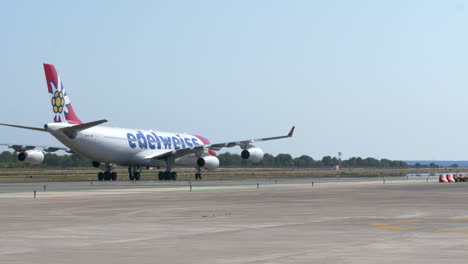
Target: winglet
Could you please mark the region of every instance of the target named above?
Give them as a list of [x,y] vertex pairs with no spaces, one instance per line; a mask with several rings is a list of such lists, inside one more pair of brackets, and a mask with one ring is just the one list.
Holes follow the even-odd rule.
[[288,137],[292,137],[294,132],[295,126],[293,126],[288,134]]

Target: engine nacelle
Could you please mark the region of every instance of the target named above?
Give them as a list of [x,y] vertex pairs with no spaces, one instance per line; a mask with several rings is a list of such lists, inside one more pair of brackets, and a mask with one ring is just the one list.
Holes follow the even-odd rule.
[[37,165],[42,163],[44,159],[44,154],[42,151],[34,150],[28,150],[26,151],[20,152],[17,157],[19,161],[34,165]]
[[116,165],[111,163],[107,168],[106,163],[101,163],[96,161],[92,161],[92,166],[96,168],[98,168],[105,171],[108,170],[113,170],[116,166]]
[[201,157],[197,159],[197,164],[200,168],[204,168],[208,170],[213,170],[218,168],[219,166],[219,160],[217,157],[211,156],[204,156],[206,157]]
[[264,153],[261,149],[256,147],[251,147],[253,148],[244,149],[241,153],[241,157],[246,160],[249,160],[253,162],[259,162],[263,159],[264,155]]

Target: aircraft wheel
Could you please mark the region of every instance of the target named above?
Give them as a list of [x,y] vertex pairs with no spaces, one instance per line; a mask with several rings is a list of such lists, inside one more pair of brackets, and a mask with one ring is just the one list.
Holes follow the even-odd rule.
[[175,172],[171,172],[171,179],[175,181],[176,179],[177,181],[177,173]]
[[111,175],[111,177],[112,181],[116,181],[117,177],[117,173],[116,172],[112,172]]
[[101,181],[102,181],[104,176],[102,172],[99,172],[98,175],[98,180]]
[[135,178],[134,176],[135,180],[138,180],[136,181],[140,180],[141,176],[141,173],[139,172],[135,172]]
[[158,176],[158,178],[160,181],[163,180],[163,172],[161,171],[159,171]]
[[111,180],[111,173],[109,171],[105,171],[107,172],[104,172],[104,180],[107,181]]

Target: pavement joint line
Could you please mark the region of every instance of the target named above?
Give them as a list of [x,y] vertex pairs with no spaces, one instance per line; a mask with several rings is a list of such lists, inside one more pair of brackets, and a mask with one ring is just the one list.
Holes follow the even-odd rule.
[[[80,196],[78,195],[73,195],[73,192],[78,193],[100,194],[109,193],[113,194],[124,193],[146,193],[169,192],[187,192],[188,186],[183,186],[179,185],[173,186],[145,186],[123,185],[118,185],[114,187],[125,186],[130,186],[138,190],[118,189],[93,189],[93,188],[86,190],[50,190],[46,192],[39,192],[39,194],[50,193],[72,193],[67,197]],[[226,191],[252,191],[257,190],[257,188],[246,184],[245,187],[221,188],[215,188],[211,189],[210,186],[200,185],[202,186],[194,186],[192,192]],[[277,186],[277,184],[268,184],[262,185],[262,189],[266,190],[270,189],[288,189],[307,190],[311,190],[314,188],[306,187],[306,183],[302,183],[298,184],[287,184],[284,186]],[[29,192],[6,192],[5,194],[13,194],[15,193],[23,196],[11,197],[0,197],[0,200],[29,199],[33,199],[29,196]],[[420,181],[403,181],[399,182],[386,182],[392,184],[419,183],[423,183]],[[382,184],[378,181],[373,182],[349,182],[352,184]],[[336,186],[337,182],[326,182],[319,184],[323,186]],[[56,198],[57,196],[42,195],[36,198]],[[109,185],[99,187],[110,188],[115,186]],[[180,190],[174,190],[173,188],[176,188]],[[154,189],[152,190],[143,190],[145,189]],[[296,185],[304,185],[300,187]],[[202,188],[204,189],[197,189]]]
[[[428,184],[424,181],[401,181],[403,182],[397,181],[399,182],[386,181],[385,184],[399,184],[414,183],[423,183]],[[377,182],[381,184],[383,183],[381,182]]]
[[[188,192],[188,186],[177,186],[175,191],[174,189],[168,190],[168,188],[159,188],[149,187],[144,190],[144,188],[135,188],[135,190],[127,189],[116,189],[112,190],[106,189],[75,190],[66,190],[58,191],[42,192],[38,199],[52,198],[63,197],[61,196],[55,196],[49,194],[58,193],[68,193],[71,195],[65,197],[81,196],[79,195],[73,195],[73,193],[89,193],[90,195],[97,194],[105,194],[134,193],[167,193],[171,192],[175,193],[180,192]],[[208,186],[198,186],[202,189],[193,188],[191,192],[203,192],[226,191],[258,191],[257,187],[247,186],[243,187],[223,188],[212,188]],[[262,189],[266,190],[279,189],[285,189],[308,190],[312,188],[297,187],[291,186],[266,186]],[[23,192],[19,192],[17,197],[0,197],[0,200],[28,199],[32,199],[32,197],[29,197],[29,193]]]
[[395,222],[400,223],[405,223],[418,222],[422,222],[425,220],[419,219],[411,219],[409,220],[400,220]]

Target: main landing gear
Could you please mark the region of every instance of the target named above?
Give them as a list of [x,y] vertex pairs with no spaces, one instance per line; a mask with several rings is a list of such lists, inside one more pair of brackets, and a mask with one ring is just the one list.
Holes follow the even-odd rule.
[[[160,171],[158,174],[158,179],[161,181],[173,180],[173,181],[177,180],[177,172],[171,171],[171,170],[174,166],[174,159],[170,157],[169,157],[165,159],[166,165],[166,171]],[[195,179],[200,180],[202,179],[202,172],[201,167],[198,167],[197,165],[197,171],[195,174]]]
[[170,170],[174,167],[174,158],[170,157],[166,157],[168,158],[165,158],[166,166],[166,171],[160,171],[158,174],[158,178],[160,181],[163,180],[177,180],[177,173]]
[[141,176],[141,172],[139,167],[131,166],[129,166],[128,170],[129,174],[129,178],[131,181],[136,180],[136,181],[140,180]]
[[101,181],[111,181],[109,180],[115,181],[117,178],[117,173],[110,170],[111,166],[110,164],[106,164],[106,170],[103,172],[99,172],[98,175],[98,180]]
[[[158,175],[158,179],[161,181],[166,180],[173,180],[173,181],[177,180],[177,172],[167,170],[165,171],[159,171]],[[198,168],[196,173],[195,174],[195,179],[197,180],[201,180],[203,177],[202,172],[200,168]]]
[[173,171],[160,171],[158,174],[158,179],[161,180],[177,180],[177,173]]

